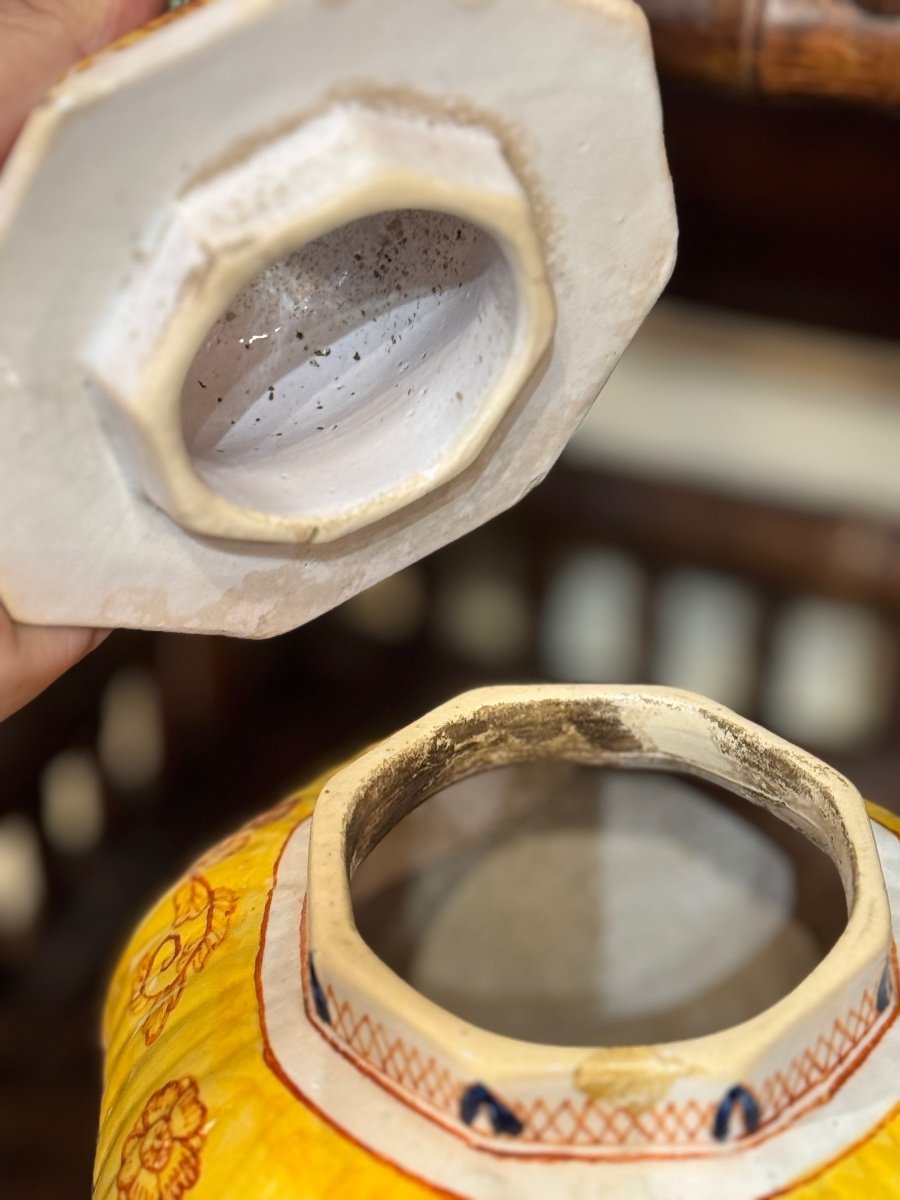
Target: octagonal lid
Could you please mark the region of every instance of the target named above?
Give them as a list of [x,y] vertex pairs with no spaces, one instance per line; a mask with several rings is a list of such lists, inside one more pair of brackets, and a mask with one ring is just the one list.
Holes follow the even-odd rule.
[[[28,622],[126,626],[267,636],[291,629],[512,505],[547,473],[665,282],[674,257],[675,227],[649,39],[640,10],[626,1],[503,0],[477,7],[444,0],[397,0],[388,23],[377,0],[325,6],[286,0],[217,0],[72,72],[30,119],[0,181],[0,400],[9,423],[0,456],[6,517],[0,524],[0,595],[14,616]],[[296,46],[315,49],[298,72]]]

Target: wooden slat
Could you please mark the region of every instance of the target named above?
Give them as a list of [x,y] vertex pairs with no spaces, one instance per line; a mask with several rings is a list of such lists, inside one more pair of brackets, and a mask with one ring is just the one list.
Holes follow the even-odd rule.
[[900,0],[666,0],[640,0],[651,24],[658,66],[662,74],[769,96],[804,96],[842,98],[890,107],[900,104]]

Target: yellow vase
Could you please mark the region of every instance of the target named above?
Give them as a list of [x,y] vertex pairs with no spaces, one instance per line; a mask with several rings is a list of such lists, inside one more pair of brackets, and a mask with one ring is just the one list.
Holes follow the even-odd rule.
[[[490,689],[459,698],[251,822],[199,859],[141,923],[115,970],[104,1015],[105,1079],[94,1193],[102,1200],[348,1200],[419,1200],[440,1195],[476,1200],[587,1196],[751,1200],[785,1195],[798,1200],[889,1200],[900,1195],[900,1098],[893,928],[900,904],[900,822],[882,810],[865,811],[852,787],[822,764],[707,701],[665,689],[550,687]],[[602,1050],[544,1046],[490,1033],[443,1010],[401,980],[363,944],[353,924],[348,877],[390,827],[427,797],[468,775],[537,759],[618,766],[676,766],[726,783],[807,830],[841,866],[850,904],[845,933],[821,963],[784,998],[735,1028],[667,1044]]]

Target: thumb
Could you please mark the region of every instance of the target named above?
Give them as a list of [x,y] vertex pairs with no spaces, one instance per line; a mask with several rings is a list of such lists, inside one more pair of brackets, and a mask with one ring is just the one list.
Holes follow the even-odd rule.
[[166,8],[165,0],[0,0],[0,164],[4,160],[25,119],[44,94],[74,63],[159,14]]

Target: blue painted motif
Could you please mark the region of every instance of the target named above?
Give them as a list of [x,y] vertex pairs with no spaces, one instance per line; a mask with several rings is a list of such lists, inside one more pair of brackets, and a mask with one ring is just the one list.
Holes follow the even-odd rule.
[[319,981],[312,960],[312,955],[308,956],[308,964],[310,983],[316,1012],[320,1020],[327,1024],[332,1024],[327,999]]
[[750,1134],[756,1131],[759,1126],[761,1116],[759,1103],[750,1091],[742,1085],[735,1085],[725,1095],[716,1112],[713,1128],[713,1137],[719,1141],[724,1141],[729,1135],[732,1113],[736,1105],[740,1105],[742,1110],[745,1132]]
[[472,1125],[482,1107],[486,1108],[495,1133],[514,1135],[521,1133],[524,1127],[522,1122],[508,1107],[504,1105],[482,1084],[473,1084],[465,1090],[460,1101],[460,1116],[465,1125]]
[[889,962],[885,967],[878,988],[876,1003],[878,1012],[884,1012],[890,1003],[892,996],[892,989],[890,967]]

